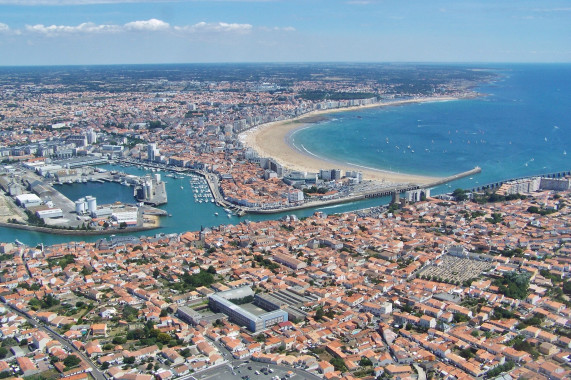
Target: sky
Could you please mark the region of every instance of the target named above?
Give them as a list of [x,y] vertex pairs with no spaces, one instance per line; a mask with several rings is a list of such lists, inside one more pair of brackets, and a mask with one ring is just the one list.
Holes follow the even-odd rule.
[[175,63],[240,62],[571,62],[571,0],[229,0],[0,0],[0,66]]

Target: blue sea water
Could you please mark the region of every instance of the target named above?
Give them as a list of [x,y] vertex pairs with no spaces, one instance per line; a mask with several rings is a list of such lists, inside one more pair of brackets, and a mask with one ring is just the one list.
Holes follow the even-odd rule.
[[[571,170],[571,65],[504,65],[500,66],[478,66],[499,73],[499,79],[477,90],[488,95],[476,99],[406,105],[395,107],[379,108],[332,114],[325,121],[294,133],[295,144],[301,144],[312,153],[338,161],[413,174],[444,176],[481,166],[482,173],[434,189],[432,193],[442,193],[458,187],[469,188],[517,177]],[[235,224],[245,220],[277,219],[287,214],[294,214],[300,217],[307,216],[318,210],[328,213],[336,213],[386,204],[387,197],[288,213],[227,218],[224,210],[211,203],[194,203],[188,178],[174,179],[162,176],[167,182],[168,204],[160,206],[173,216],[161,219],[162,228],[137,234],[150,235],[158,232],[176,233],[229,223]],[[132,188],[110,183],[106,184],[84,184],[62,185],[59,189],[72,200],[88,195],[97,196],[99,204],[115,201],[132,202]],[[94,241],[102,237],[80,236],[62,236],[4,228],[0,228],[0,241],[13,241],[17,239],[29,245],[40,243],[52,244],[70,241]],[[144,176],[148,171],[134,167],[119,167],[104,167]]]
[[416,104],[331,114],[326,121],[299,131],[292,136],[296,145],[301,145],[314,154],[337,161],[405,173],[438,176],[448,176],[480,165],[483,173],[437,188],[433,192],[440,193],[456,187],[471,188],[498,181],[525,176],[571,170],[571,65],[517,65],[498,67],[485,67],[501,75],[498,80],[476,90],[487,95],[474,99]]
[[[224,209],[210,202],[196,203],[194,199],[189,177],[168,178],[163,171],[162,178],[166,183],[166,188],[168,196],[168,203],[159,207],[172,216],[160,218],[161,228],[132,234],[149,236],[159,233],[179,233],[199,230],[203,227],[211,227],[223,224],[236,224],[247,220],[256,221],[271,219],[276,219],[292,214],[301,217],[309,216],[318,210],[328,213],[336,213],[380,205],[387,202],[388,198],[369,199],[364,201],[329,206],[313,209],[300,210],[293,212],[264,215],[248,215],[241,217],[234,215],[228,217]],[[98,205],[108,204],[117,201],[125,203],[134,203],[133,188],[115,183],[88,183],[63,184],[56,187],[59,191],[73,201],[88,195],[96,197]],[[31,246],[41,243],[48,245],[72,241],[82,241],[93,242],[106,236],[78,236],[58,235],[0,227],[0,241],[10,242],[16,239]],[[104,165],[100,167],[107,170],[115,170],[139,176],[143,176],[152,173],[144,169],[132,166],[128,167],[112,165]]]

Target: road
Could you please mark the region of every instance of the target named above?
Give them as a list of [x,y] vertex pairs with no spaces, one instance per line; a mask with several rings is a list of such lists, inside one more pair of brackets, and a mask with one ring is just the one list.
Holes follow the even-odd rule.
[[426,380],[426,374],[424,370],[419,366],[417,364],[413,364],[414,368],[417,370],[418,376],[418,380]]
[[80,351],[75,348],[72,344],[63,337],[49,327],[42,324],[37,321],[25,313],[21,312],[10,305],[5,303],[12,311],[19,315],[23,317],[34,327],[46,333],[55,340],[59,341],[66,350],[71,353],[75,353],[81,357],[91,368],[91,375],[97,380],[108,380],[104,373],[100,371],[90,359]]

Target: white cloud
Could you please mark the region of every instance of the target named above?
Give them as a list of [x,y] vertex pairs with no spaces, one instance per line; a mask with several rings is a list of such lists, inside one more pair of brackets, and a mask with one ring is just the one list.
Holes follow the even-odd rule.
[[3,23],[0,23],[0,33],[5,33],[10,31],[10,29],[8,25]]
[[126,30],[145,31],[161,31],[169,29],[170,27],[169,23],[156,19],[152,19],[148,20],[140,21],[135,21],[127,23],[123,26]]
[[85,34],[108,33],[116,33],[126,31],[161,31],[168,30],[171,26],[167,23],[157,19],[151,19],[149,20],[145,20],[129,22],[124,25],[104,24],[99,25],[91,22],[83,23],[76,26],[58,25],[52,25],[46,26],[42,24],[30,25],[26,25],[25,29],[27,32],[36,33],[52,36],[64,34],[76,34],[80,33]]
[[273,31],[296,32],[295,31],[297,30],[295,28],[290,26],[284,27],[270,27],[263,26],[259,27],[260,30],[268,32]]
[[199,22],[197,24],[179,27],[175,27],[175,30],[185,32],[197,33],[206,32],[216,32],[218,33],[223,32],[248,33],[252,30],[253,26],[250,24],[226,23],[224,22],[213,23]]
[[[223,33],[248,34],[254,30],[254,25],[248,24],[217,22],[213,23],[201,22],[192,25],[176,26],[171,26],[168,22],[153,18],[148,20],[139,20],[126,23],[124,25],[110,24],[97,24],[90,22],[83,23],[76,26],[64,25],[46,25],[42,24],[30,25],[26,25],[23,31],[10,29],[8,25],[0,23],[0,32],[13,33],[21,34],[23,32],[30,34],[38,34],[52,37],[61,35],[117,33],[126,32],[158,32],[176,31],[181,33],[194,34],[218,34]],[[262,27],[255,28],[260,31],[295,32],[295,28],[291,26],[281,27]]]
[[101,33],[118,32],[122,29],[116,25],[104,25],[106,24],[99,25],[89,22],[87,23],[83,23],[76,26],[54,25],[46,26],[42,24],[30,25],[26,25],[26,31],[48,35],[68,34],[77,33]]

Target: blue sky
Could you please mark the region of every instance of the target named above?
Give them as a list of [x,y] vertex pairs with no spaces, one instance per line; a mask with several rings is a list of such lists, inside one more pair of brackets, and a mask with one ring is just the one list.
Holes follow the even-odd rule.
[[333,0],[108,0],[0,0],[0,65],[45,65],[145,63],[244,62],[303,62],[326,61],[384,62],[571,62],[571,0],[565,0]]

